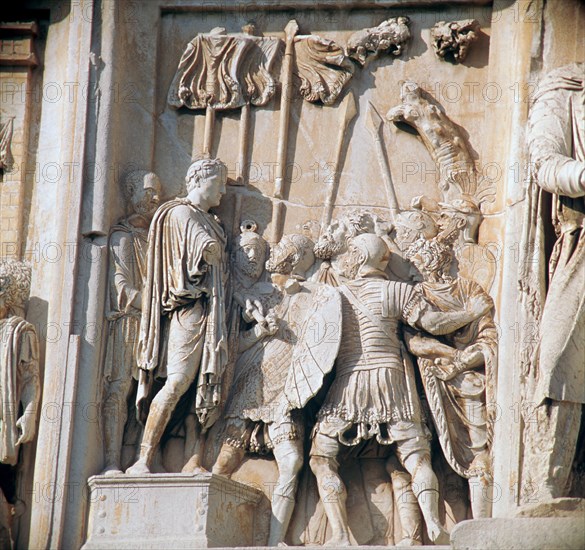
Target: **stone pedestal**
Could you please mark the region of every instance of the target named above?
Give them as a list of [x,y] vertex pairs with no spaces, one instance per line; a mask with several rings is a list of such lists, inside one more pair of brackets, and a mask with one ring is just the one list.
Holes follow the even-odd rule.
[[151,549],[164,547],[185,549],[230,546],[249,546],[253,545],[256,511],[256,507],[262,497],[260,492],[246,485],[208,473],[195,475],[187,474],[156,474],[142,477],[122,476],[116,477],[94,476],[89,479],[90,505],[87,539],[83,550],[124,548]]
[[585,522],[583,517],[548,517],[546,518],[503,518],[481,519],[464,521],[456,525],[451,532],[451,547],[455,550],[546,550],[554,548],[556,550],[579,550],[585,547]]

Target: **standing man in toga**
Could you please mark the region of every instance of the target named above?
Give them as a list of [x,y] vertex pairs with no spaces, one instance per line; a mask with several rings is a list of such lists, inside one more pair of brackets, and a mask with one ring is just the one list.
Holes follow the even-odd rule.
[[[196,380],[196,408],[199,421],[197,429],[201,434],[211,426],[220,400],[220,380],[227,358],[227,334],[225,318],[227,273],[226,268],[225,235],[217,217],[208,212],[210,208],[218,206],[225,191],[227,168],[219,159],[202,159],[191,164],[186,175],[187,197],[167,202],[157,210],[150,227],[147,260],[147,280],[143,290],[142,313],[139,343],[139,362],[141,381],[136,402],[140,412],[146,392],[153,378],[166,378],[164,385],[154,398],[149,409],[140,450],[139,460],[126,471],[132,475],[148,474],[157,447],[179,399]],[[200,445],[197,445],[193,462],[199,465]]]

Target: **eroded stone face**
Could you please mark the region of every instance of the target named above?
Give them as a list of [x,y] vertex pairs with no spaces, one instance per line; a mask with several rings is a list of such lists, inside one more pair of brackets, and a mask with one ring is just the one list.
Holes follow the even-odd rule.
[[[583,496],[579,432],[583,406],[582,305],[583,55],[574,44],[585,9],[576,0],[555,4],[448,2],[316,7],[303,0],[280,6],[183,2],[180,7],[162,2],[95,7],[42,2],[17,21],[1,23],[0,192],[0,383],[3,462],[16,465],[17,480],[7,497],[16,514],[0,538],[21,547],[116,547],[175,545],[380,545],[447,544],[456,524],[473,516],[478,532],[457,527],[452,543],[484,542],[493,528],[508,542],[517,524],[506,524],[517,504],[536,497],[548,500],[528,510],[530,528],[541,534],[540,515],[583,513],[581,507],[553,497]],[[30,261],[25,294],[21,293],[3,258]],[[101,472],[90,480],[91,500],[76,489]],[[12,509],[2,506],[0,516],[6,527]]]

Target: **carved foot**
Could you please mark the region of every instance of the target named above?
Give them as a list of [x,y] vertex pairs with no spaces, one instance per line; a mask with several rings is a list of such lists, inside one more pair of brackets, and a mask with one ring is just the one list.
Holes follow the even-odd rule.
[[199,460],[197,456],[193,456],[189,460],[182,469],[181,472],[184,473],[198,474],[203,473],[210,473],[199,464]]
[[109,477],[113,477],[117,476],[124,475],[124,473],[117,464],[108,464],[101,473],[100,475],[106,476]]
[[405,547],[422,546],[423,544],[421,540],[407,537],[399,541],[396,545],[398,547]]
[[332,538],[325,542],[323,546],[328,547],[350,547],[351,544],[347,535],[343,534],[344,535],[334,535]]
[[448,532],[438,523],[427,523],[427,533],[429,537],[434,543],[436,545],[450,545],[450,537]]
[[146,462],[140,459],[134,465],[130,467],[126,470],[126,474],[129,475],[138,476],[147,475],[151,473],[150,469],[146,463]]

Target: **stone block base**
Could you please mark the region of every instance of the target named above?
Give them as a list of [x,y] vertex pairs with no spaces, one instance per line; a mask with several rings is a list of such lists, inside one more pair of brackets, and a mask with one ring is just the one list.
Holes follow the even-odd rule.
[[582,550],[585,546],[585,519],[581,517],[551,517],[547,518],[500,518],[469,520],[461,522],[454,527],[451,533],[451,546],[455,550]]
[[141,477],[127,476],[110,477],[94,476],[88,480],[90,491],[90,507],[87,539],[83,550],[104,549],[144,549],[167,548],[188,549],[214,547],[249,546],[253,545],[256,507],[263,495],[257,489],[208,473],[195,475],[187,474],[155,474]]

